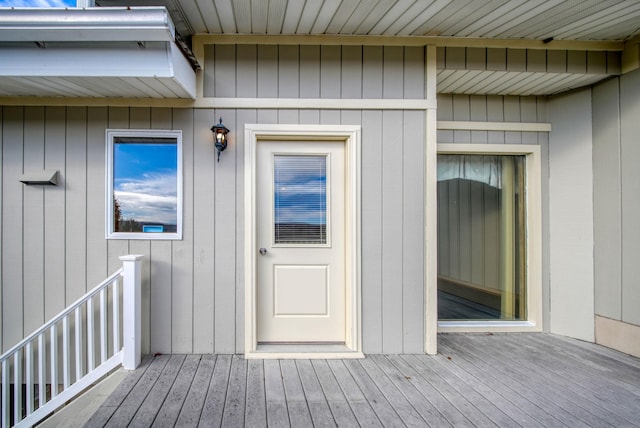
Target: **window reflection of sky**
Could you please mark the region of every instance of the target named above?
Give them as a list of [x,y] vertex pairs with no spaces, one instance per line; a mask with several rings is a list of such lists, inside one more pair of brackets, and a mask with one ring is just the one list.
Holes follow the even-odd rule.
[[318,225],[326,225],[326,156],[275,156],[275,220],[277,224],[291,224],[298,223]]
[[0,7],[76,7],[76,0],[0,0]]
[[123,220],[132,218],[139,222],[146,223],[177,224],[177,144],[135,143],[119,143],[114,145],[114,196],[119,202]]

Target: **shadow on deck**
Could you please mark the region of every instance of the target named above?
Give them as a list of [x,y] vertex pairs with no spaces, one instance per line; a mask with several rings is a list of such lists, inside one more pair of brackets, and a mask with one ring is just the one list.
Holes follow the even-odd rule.
[[239,355],[163,355],[146,358],[138,369],[129,373],[88,422],[89,427],[158,426],[219,426],[228,427],[291,426],[300,427],[323,426],[498,426],[502,427],[611,426],[619,427],[640,426],[640,360],[600,346],[546,334],[442,334],[438,336],[440,353],[436,356],[418,355],[370,355],[360,360],[245,360]]

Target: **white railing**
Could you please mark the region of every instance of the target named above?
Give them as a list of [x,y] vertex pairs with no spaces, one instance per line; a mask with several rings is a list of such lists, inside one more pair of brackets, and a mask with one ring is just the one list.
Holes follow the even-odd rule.
[[35,424],[76,396],[121,364],[126,369],[134,369],[140,364],[141,350],[141,325],[140,302],[141,297],[140,262],[143,256],[131,255],[120,257],[123,267],[70,306],[5,353],[0,357],[1,383],[1,428],[13,426],[28,427]]

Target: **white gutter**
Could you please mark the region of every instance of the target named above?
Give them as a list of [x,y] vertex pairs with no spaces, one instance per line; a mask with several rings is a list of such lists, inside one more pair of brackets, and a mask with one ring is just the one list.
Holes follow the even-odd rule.
[[102,8],[0,8],[0,42],[80,42],[87,41],[94,42],[107,41],[111,42],[128,41],[144,42],[149,41],[174,41],[175,27],[165,7],[138,7],[132,8],[124,7]]

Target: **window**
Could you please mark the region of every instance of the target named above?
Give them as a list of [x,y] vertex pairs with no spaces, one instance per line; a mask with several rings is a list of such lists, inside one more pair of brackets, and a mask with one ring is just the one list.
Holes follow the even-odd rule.
[[308,156],[298,155],[275,155],[274,160],[274,216],[275,220],[274,229],[274,244],[301,244],[310,245],[314,244],[327,245],[327,157],[315,155]]
[[107,238],[116,239],[182,239],[182,144],[180,131],[107,130]]
[[513,327],[534,327],[541,316],[540,243],[539,156],[539,147],[488,145],[484,147],[472,147],[468,145],[442,144],[438,146],[437,190],[438,194],[438,311],[439,327],[464,328],[462,322],[470,328],[495,326],[499,323]]

